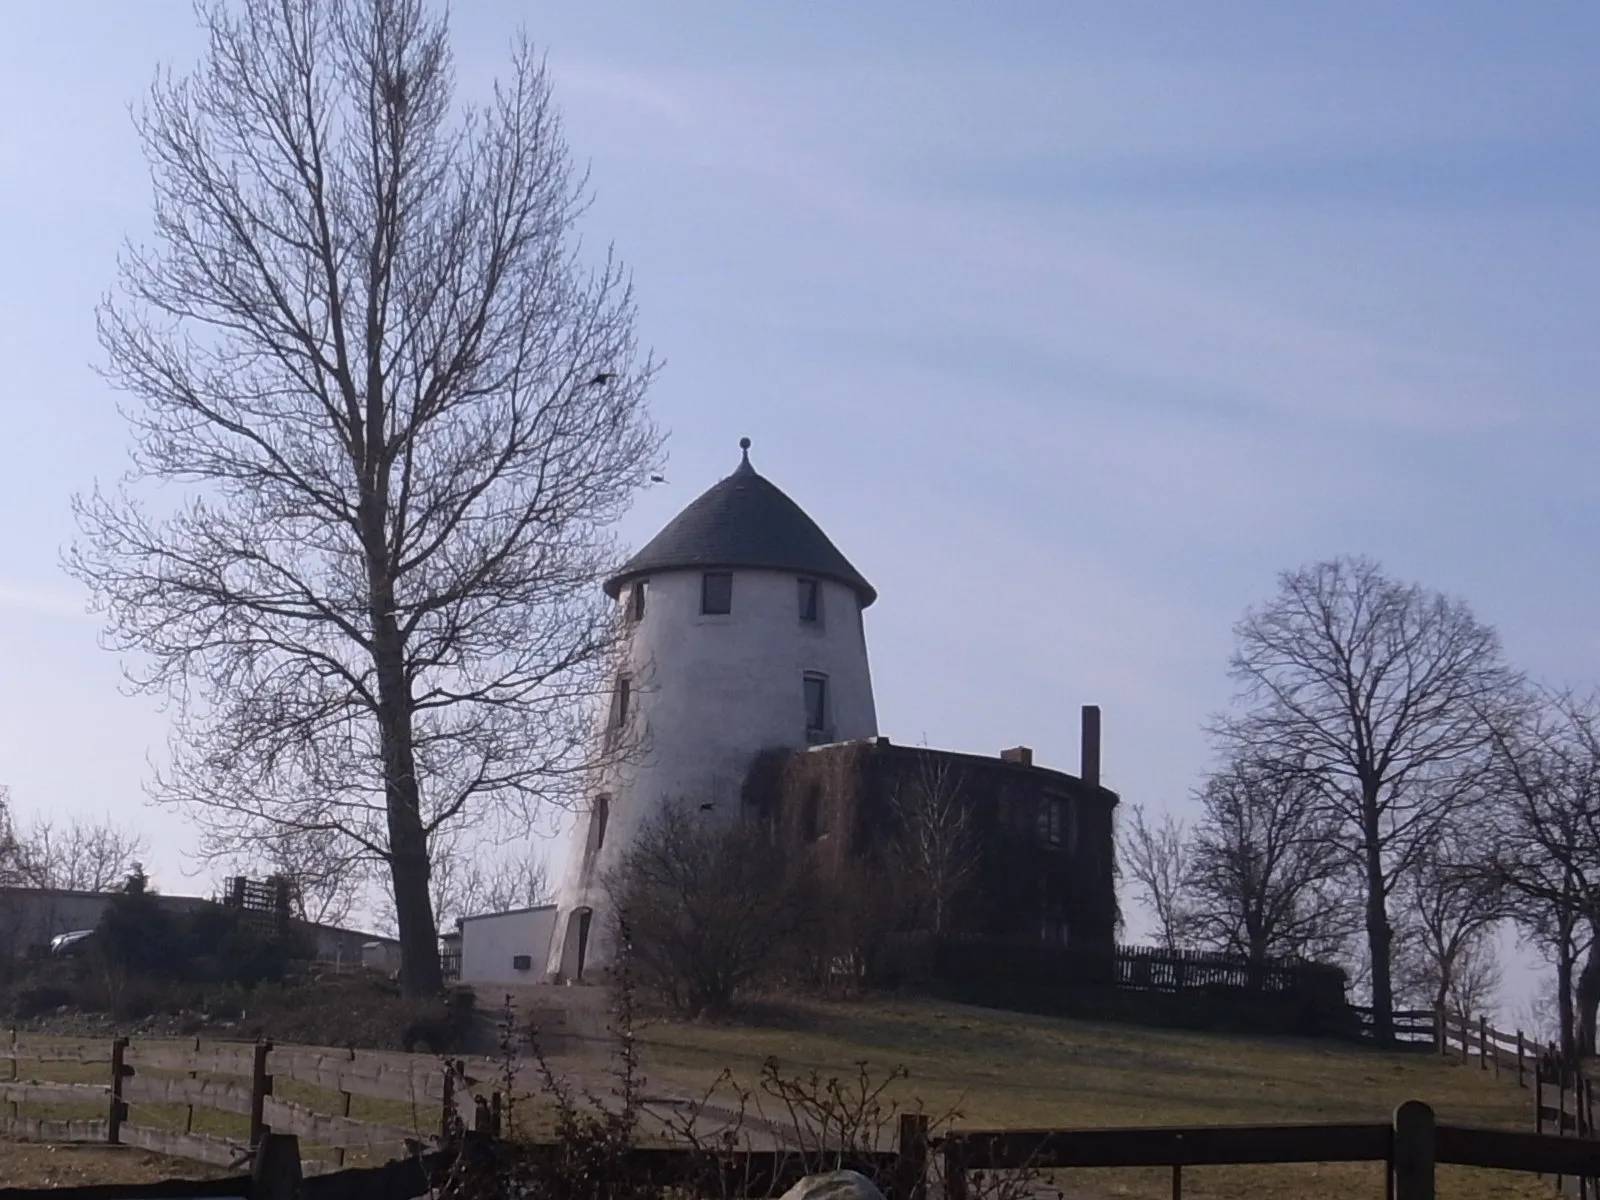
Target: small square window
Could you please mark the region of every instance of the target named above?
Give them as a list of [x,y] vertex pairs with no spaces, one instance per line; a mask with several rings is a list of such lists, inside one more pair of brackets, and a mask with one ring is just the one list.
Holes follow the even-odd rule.
[[628,609],[629,619],[634,622],[641,620],[645,613],[647,589],[647,580],[638,580],[632,584],[630,592]]
[[733,575],[727,572],[708,572],[703,575],[702,594],[702,613],[706,615],[725,615],[731,613],[732,585]]
[[820,586],[817,580],[801,578],[798,583],[799,619],[803,624],[821,624],[821,597]]

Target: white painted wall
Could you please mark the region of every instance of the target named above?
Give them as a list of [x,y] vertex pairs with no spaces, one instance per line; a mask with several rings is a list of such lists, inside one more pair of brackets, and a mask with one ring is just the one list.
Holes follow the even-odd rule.
[[[512,984],[541,982],[544,976],[557,910],[555,906],[547,906],[468,918],[461,924],[461,982],[469,984]],[[518,955],[529,955],[530,968],[520,971],[514,969],[513,962]]]
[[[713,805],[708,820],[736,817],[744,776],[753,757],[764,748],[805,746],[804,675],[813,671],[827,676],[834,741],[876,737],[876,718],[861,610],[854,590],[842,584],[822,581],[823,619],[818,627],[799,621],[797,574],[762,570],[734,570],[732,612],[721,616],[701,615],[702,572],[696,569],[657,574],[649,579],[645,613],[632,632],[623,660],[634,686],[631,738],[639,749],[593,782],[590,809],[580,812],[558,894],[559,913],[549,963],[550,975],[570,979],[576,974],[576,912],[592,910],[585,968],[607,966],[611,957],[603,880],[654,812],[670,801]],[[603,844],[596,848],[593,796],[611,796]],[[601,715],[601,737],[610,713]],[[628,604],[627,585],[618,604]]]

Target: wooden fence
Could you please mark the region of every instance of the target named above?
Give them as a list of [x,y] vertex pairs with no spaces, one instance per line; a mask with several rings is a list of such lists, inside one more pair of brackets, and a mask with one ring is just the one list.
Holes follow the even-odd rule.
[[[1431,1049],[1437,1047],[1437,1032],[1436,1013],[1424,1010],[1396,1010],[1393,1014],[1393,1031],[1396,1042],[1403,1048]],[[1375,1022],[1374,1011],[1370,1007],[1351,1005],[1349,1010],[1356,1020],[1356,1030],[1360,1036],[1369,1040],[1375,1038]]]
[[[1420,1101],[1407,1101],[1388,1123],[1060,1130],[957,1131],[937,1140],[928,1138],[925,1118],[902,1118],[899,1147],[858,1162],[847,1157],[844,1164],[864,1168],[881,1181],[888,1200],[925,1200],[934,1177],[941,1178],[947,1200],[969,1200],[974,1172],[1048,1172],[1066,1169],[1165,1167],[1171,1169],[1173,1198],[1181,1200],[1185,1167],[1364,1162],[1384,1163],[1390,1200],[1434,1200],[1437,1163],[1583,1179],[1600,1178],[1600,1141],[1436,1124],[1432,1110]],[[483,1139],[468,1135],[458,1148],[422,1154],[380,1167],[302,1178],[296,1137],[277,1133],[263,1136],[250,1174],[214,1181],[46,1190],[0,1190],[0,1200],[142,1200],[206,1196],[225,1200],[411,1200]],[[806,1169],[803,1159],[792,1152],[705,1153],[686,1149],[631,1150],[624,1166],[630,1180],[723,1200],[777,1196]]]
[[[305,1046],[193,1040],[117,1039],[104,1043],[22,1038],[13,1029],[0,1054],[0,1135],[38,1141],[100,1142],[133,1146],[163,1154],[230,1168],[244,1163],[269,1131],[300,1136],[327,1152],[326,1168],[343,1167],[350,1152],[390,1158],[416,1153],[446,1137],[469,1097],[470,1081],[461,1065],[412,1055]],[[233,1137],[196,1129],[196,1114],[209,1111],[236,1115],[239,1132]],[[396,1120],[388,1122],[352,1117],[357,1096],[385,1102]],[[77,1075],[72,1081],[36,1077],[45,1073]]]
[[1174,1200],[1181,1200],[1184,1167],[1309,1163],[1374,1162],[1387,1163],[1387,1195],[1394,1200],[1434,1200],[1435,1164],[1450,1164],[1588,1180],[1600,1178],[1600,1141],[1564,1139],[1537,1134],[1436,1124],[1431,1107],[1419,1101],[1408,1101],[1397,1108],[1392,1122],[1385,1124],[1351,1124],[962,1132],[942,1140],[944,1189],[948,1200],[968,1200],[968,1175],[978,1171],[1047,1171],[1068,1168],[1169,1167]]

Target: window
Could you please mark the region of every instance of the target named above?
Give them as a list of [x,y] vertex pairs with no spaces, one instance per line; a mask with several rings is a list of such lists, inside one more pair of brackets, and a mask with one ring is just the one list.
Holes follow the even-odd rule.
[[1047,845],[1054,847],[1066,847],[1070,849],[1069,804],[1065,798],[1048,796],[1040,799],[1037,817],[1039,839]]
[[733,578],[732,574],[727,572],[708,572],[703,575],[702,588],[702,613],[706,615],[725,615],[731,613],[732,584]]
[[631,696],[631,679],[626,675],[620,675],[617,680],[614,699],[613,725],[619,728],[625,725],[629,716]]
[[631,587],[628,606],[629,619],[634,622],[641,620],[645,613],[647,584],[646,580],[634,581]]
[[799,619],[803,624],[821,625],[821,597],[820,586],[817,580],[803,578],[798,580]]
[[806,674],[804,678],[804,696],[807,742],[815,744],[829,740],[831,733],[828,728],[828,711],[827,678],[819,674]]
[[603,846],[609,815],[609,795],[600,795],[594,798],[591,817],[591,855],[599,853]]

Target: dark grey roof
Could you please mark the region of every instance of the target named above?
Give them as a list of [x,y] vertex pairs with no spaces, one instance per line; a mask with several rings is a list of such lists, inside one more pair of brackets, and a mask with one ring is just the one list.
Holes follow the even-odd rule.
[[616,598],[627,581],[657,572],[676,569],[754,568],[777,570],[838,581],[856,590],[864,608],[875,600],[876,592],[804,511],[776,486],[755,471],[748,459],[748,438],[740,441],[745,456],[736,470],[697,498],[640,550],[605,585],[606,594]]

